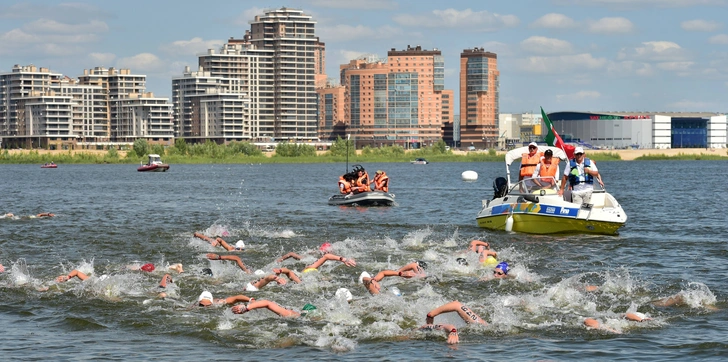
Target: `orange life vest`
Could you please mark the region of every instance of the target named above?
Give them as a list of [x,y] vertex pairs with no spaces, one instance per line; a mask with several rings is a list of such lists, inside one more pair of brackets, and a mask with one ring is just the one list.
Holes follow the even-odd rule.
[[348,194],[352,192],[351,184],[347,181],[345,180],[344,176],[341,176],[338,183],[339,183],[340,190],[341,194]]
[[532,156],[528,153],[524,153],[522,156],[520,172],[520,177],[530,177],[534,174],[535,169],[538,164],[543,153],[542,152],[538,152]]
[[375,175],[374,181],[375,185],[375,189],[385,192],[388,192],[388,181],[389,179],[387,175],[383,172],[381,174]]
[[359,187],[358,191],[361,192],[367,192],[372,190],[369,186],[369,181],[370,179],[368,174],[365,170],[364,175],[363,175],[357,179],[355,185]]
[[557,164],[554,163],[548,164],[545,163],[545,159],[541,159],[540,164],[541,164],[540,169],[540,175],[534,175],[534,177],[548,177],[550,176],[556,178],[556,174]]

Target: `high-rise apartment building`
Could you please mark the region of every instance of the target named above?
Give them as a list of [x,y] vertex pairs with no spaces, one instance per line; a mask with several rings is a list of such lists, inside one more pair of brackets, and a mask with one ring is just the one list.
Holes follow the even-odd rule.
[[318,103],[319,109],[318,113],[319,119],[319,139],[332,141],[340,137],[343,139],[346,138],[346,127],[347,129],[345,110],[345,86],[335,85],[328,83],[325,87],[316,89],[319,98]]
[[[424,50],[420,46],[412,47],[408,46],[405,50],[390,50],[386,62],[365,59],[353,60],[349,64],[341,66],[341,82],[346,88],[346,100],[345,111],[350,128],[349,132],[356,136],[359,145],[364,144],[382,145],[395,143],[406,147],[431,144],[442,137],[443,117],[451,118],[453,92],[444,89],[444,61],[440,50]],[[446,108],[442,106],[446,100]]]
[[282,8],[274,10],[266,11],[264,15],[257,16],[251,22],[250,43],[260,50],[273,50],[272,63],[272,73],[261,74],[268,84],[260,92],[271,92],[273,96],[273,110],[261,110],[261,119],[272,117],[274,128],[274,137],[278,140],[314,140],[318,137],[317,130],[317,99],[315,87],[316,75],[316,65],[320,64],[319,72],[323,70],[323,45],[315,35],[315,21],[300,10]]
[[[230,38],[219,51],[210,48],[207,54],[199,56],[199,71],[173,79],[173,99],[175,114],[175,128],[178,136],[188,139],[210,139],[220,142],[242,140],[262,142],[314,140],[318,138],[318,108],[316,87],[325,85],[325,45],[315,36],[314,29],[315,21],[300,10],[282,8],[268,11],[250,21],[251,30],[246,32],[242,39]],[[220,113],[202,109],[224,99],[237,99],[245,105],[242,115],[238,110]],[[213,119],[218,115],[228,117],[224,120]],[[218,93],[217,102],[210,93]]]
[[152,143],[172,144],[173,136],[171,106],[166,98],[154,98],[151,93],[144,93],[146,76],[132,75],[128,69],[96,68],[87,71],[77,80],[32,65],[24,66],[15,65],[10,73],[0,74],[0,133],[3,148],[19,147],[56,149],[82,147],[100,147],[124,143],[129,144],[139,137],[147,138]]
[[472,49],[466,49],[461,53],[460,62],[460,144],[464,146],[471,146],[486,148],[492,148],[496,146],[498,141],[499,86],[499,72],[497,68],[497,54],[485,51],[482,47]]

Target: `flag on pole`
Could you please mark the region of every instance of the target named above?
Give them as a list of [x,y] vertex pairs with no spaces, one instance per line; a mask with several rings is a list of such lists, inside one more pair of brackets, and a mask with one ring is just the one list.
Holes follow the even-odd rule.
[[569,159],[574,158],[574,153],[575,147],[569,144],[565,144],[559,135],[556,131],[552,123],[541,106],[541,113],[547,129],[548,129],[548,133],[545,138],[545,142],[550,146],[561,148],[566,154]]

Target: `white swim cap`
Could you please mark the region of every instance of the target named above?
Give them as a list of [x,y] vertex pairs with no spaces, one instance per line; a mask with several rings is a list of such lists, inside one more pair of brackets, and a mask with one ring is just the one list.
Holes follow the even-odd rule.
[[254,274],[260,276],[265,275],[265,272],[262,270],[259,269],[255,271]]
[[235,248],[238,249],[244,249],[245,247],[245,242],[244,244],[243,240],[238,240],[235,245]]
[[259,291],[259,289],[250,283],[247,283],[246,288],[245,286],[245,291]]
[[345,298],[347,302],[352,300],[353,298],[353,296],[351,292],[346,288],[340,288],[336,291],[335,296],[335,297],[343,299]]
[[371,275],[367,272],[365,271],[360,274],[359,281],[360,284],[363,284],[363,278],[371,278]]
[[400,291],[397,287],[393,287],[392,286],[391,291],[395,296],[400,296],[402,295]]
[[198,302],[199,302],[205,299],[210,300],[208,301],[213,302],[213,298],[212,294],[208,291],[203,291],[198,298]]

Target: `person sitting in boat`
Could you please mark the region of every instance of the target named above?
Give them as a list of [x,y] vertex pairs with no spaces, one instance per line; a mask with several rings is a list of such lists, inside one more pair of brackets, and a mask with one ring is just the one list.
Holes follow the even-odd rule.
[[543,156],[535,169],[530,182],[541,188],[550,188],[556,185],[556,180],[559,176],[559,162],[553,162],[553,151],[549,149],[545,151]]
[[389,182],[389,178],[384,171],[380,170],[377,170],[373,181],[374,185],[374,189],[380,191],[387,193],[388,191]]
[[355,181],[355,177],[350,172],[340,176],[339,183],[340,193],[346,195],[353,194],[353,190]]
[[355,165],[354,171],[356,174],[356,181],[354,185],[358,188],[354,192],[356,193],[367,192],[371,191],[370,184],[370,178],[368,174],[365,170],[361,165]]
[[520,167],[519,182],[525,178],[531,178],[536,168],[540,161],[541,157],[544,153],[538,152],[538,146],[535,142],[531,142],[528,147],[529,153],[522,154],[522,158]]
[[595,178],[603,188],[604,185],[595,162],[585,157],[584,150],[582,147],[576,147],[574,153],[574,158],[570,160],[569,167],[565,169],[558,194],[563,196],[567,181],[571,190],[571,202],[580,205],[590,203]]

